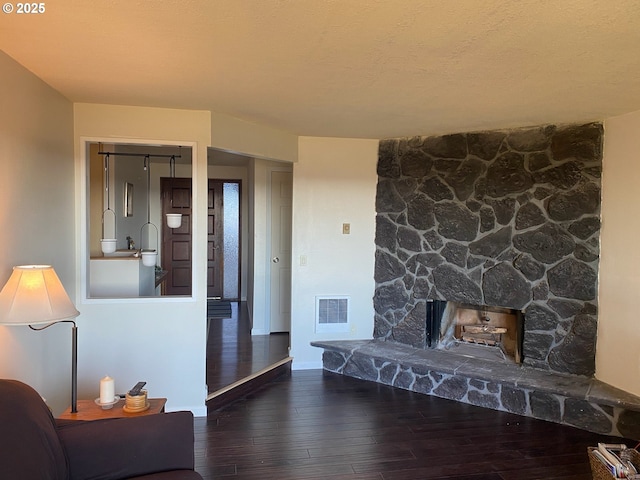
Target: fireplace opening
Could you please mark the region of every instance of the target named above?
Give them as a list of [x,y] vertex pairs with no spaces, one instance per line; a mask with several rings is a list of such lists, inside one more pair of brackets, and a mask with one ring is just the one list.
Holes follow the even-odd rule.
[[523,312],[518,310],[500,307],[471,305],[454,302],[438,301],[430,301],[427,305],[427,347],[447,350],[463,355],[481,358],[494,359],[518,363],[522,363]]

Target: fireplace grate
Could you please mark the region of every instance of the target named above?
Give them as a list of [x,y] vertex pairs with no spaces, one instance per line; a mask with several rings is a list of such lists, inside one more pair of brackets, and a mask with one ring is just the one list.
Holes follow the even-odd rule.
[[502,354],[500,358],[509,359],[518,363],[522,363],[522,346],[524,315],[522,311],[501,307],[481,306],[461,304],[439,300],[427,300],[426,307],[426,348],[435,348],[447,350],[454,346],[461,349],[463,345],[473,345],[477,348],[486,347],[499,350]]

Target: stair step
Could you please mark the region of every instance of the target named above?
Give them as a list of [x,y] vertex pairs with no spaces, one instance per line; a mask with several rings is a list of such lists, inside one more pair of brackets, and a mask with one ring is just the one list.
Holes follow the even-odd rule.
[[208,395],[206,401],[207,408],[210,410],[218,410],[227,406],[233,402],[246,396],[256,391],[276,378],[286,374],[290,375],[293,358],[288,357],[284,359],[233,383]]

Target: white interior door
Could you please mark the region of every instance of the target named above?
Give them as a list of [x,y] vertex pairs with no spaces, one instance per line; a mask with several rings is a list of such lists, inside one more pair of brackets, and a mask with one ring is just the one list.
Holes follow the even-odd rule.
[[271,231],[270,298],[270,333],[289,332],[291,321],[291,252],[292,230],[291,226],[292,220],[292,172],[272,171],[271,176]]

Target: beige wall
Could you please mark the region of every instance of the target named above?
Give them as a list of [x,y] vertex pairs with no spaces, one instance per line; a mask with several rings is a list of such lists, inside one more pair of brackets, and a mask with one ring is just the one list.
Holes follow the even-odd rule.
[[290,133],[242,120],[219,113],[211,112],[211,146],[221,150],[244,154],[248,156],[269,160],[280,160],[290,162],[298,161],[298,137]]
[[[75,252],[73,122],[72,104],[61,95],[0,51],[0,104],[4,108],[0,119],[0,160],[2,168],[0,175],[0,287],[5,283],[15,265],[41,263],[52,264],[73,301],[75,294]],[[0,378],[14,378],[28,383],[47,399],[54,412],[60,412],[70,404],[71,331],[69,324],[59,324],[41,332],[31,331],[27,326],[13,327],[0,327]]]
[[596,378],[633,394],[640,395],[640,320],[638,299],[640,295],[640,249],[638,245],[640,237],[640,216],[638,212],[640,205],[640,111],[605,120],[602,198],[601,257],[600,261],[598,335],[596,354]]
[[[308,345],[313,340],[352,339],[371,339],[373,332],[373,311],[375,235],[375,196],[377,180],[376,166],[378,155],[378,140],[301,137],[299,141],[299,161],[294,166],[293,189],[292,316],[292,355],[294,359],[293,368],[321,368],[322,350]],[[350,297],[351,329],[346,333],[315,333],[315,297],[319,295],[346,295]],[[342,223],[351,223],[351,232],[348,236],[342,233]],[[300,256],[306,256],[307,265],[300,265]]]
[[[100,377],[108,374],[116,380],[116,391],[124,391],[138,381],[145,380],[150,396],[168,397],[167,410],[188,409],[199,415],[205,414],[206,382],[205,378],[206,316],[206,247],[207,153],[211,129],[209,112],[105,105],[74,104],[74,131],[77,174],[76,196],[78,270],[78,307],[82,314],[79,318],[79,398],[91,398],[96,395]],[[122,299],[87,299],[85,295],[87,246],[85,144],[88,140],[112,143],[133,143],[192,146],[194,218],[193,224],[194,266],[193,296]]]
[[[78,183],[77,196],[79,200],[77,211],[79,239],[77,246],[79,258],[85,259],[84,197],[83,144],[87,139],[113,143],[183,144],[193,142],[195,217],[194,240],[195,257],[194,296],[190,299],[83,300],[82,306],[92,321],[87,333],[89,343],[86,355],[80,362],[86,366],[79,373],[86,396],[97,379],[107,371],[125,386],[144,376],[150,386],[156,384],[155,394],[169,397],[168,409],[186,408],[203,414],[205,353],[206,269],[206,212],[207,159],[206,150],[208,146],[265,158],[270,157],[291,162],[297,158],[297,136],[209,112],[106,105],[76,104],[75,109],[75,141]],[[147,348],[134,355],[145,368],[146,374],[124,367],[120,359],[123,352],[135,351],[135,344],[145,344]],[[77,271],[79,279],[78,296],[84,299],[86,276],[84,265],[80,265]],[[189,352],[176,355],[167,352]]]

